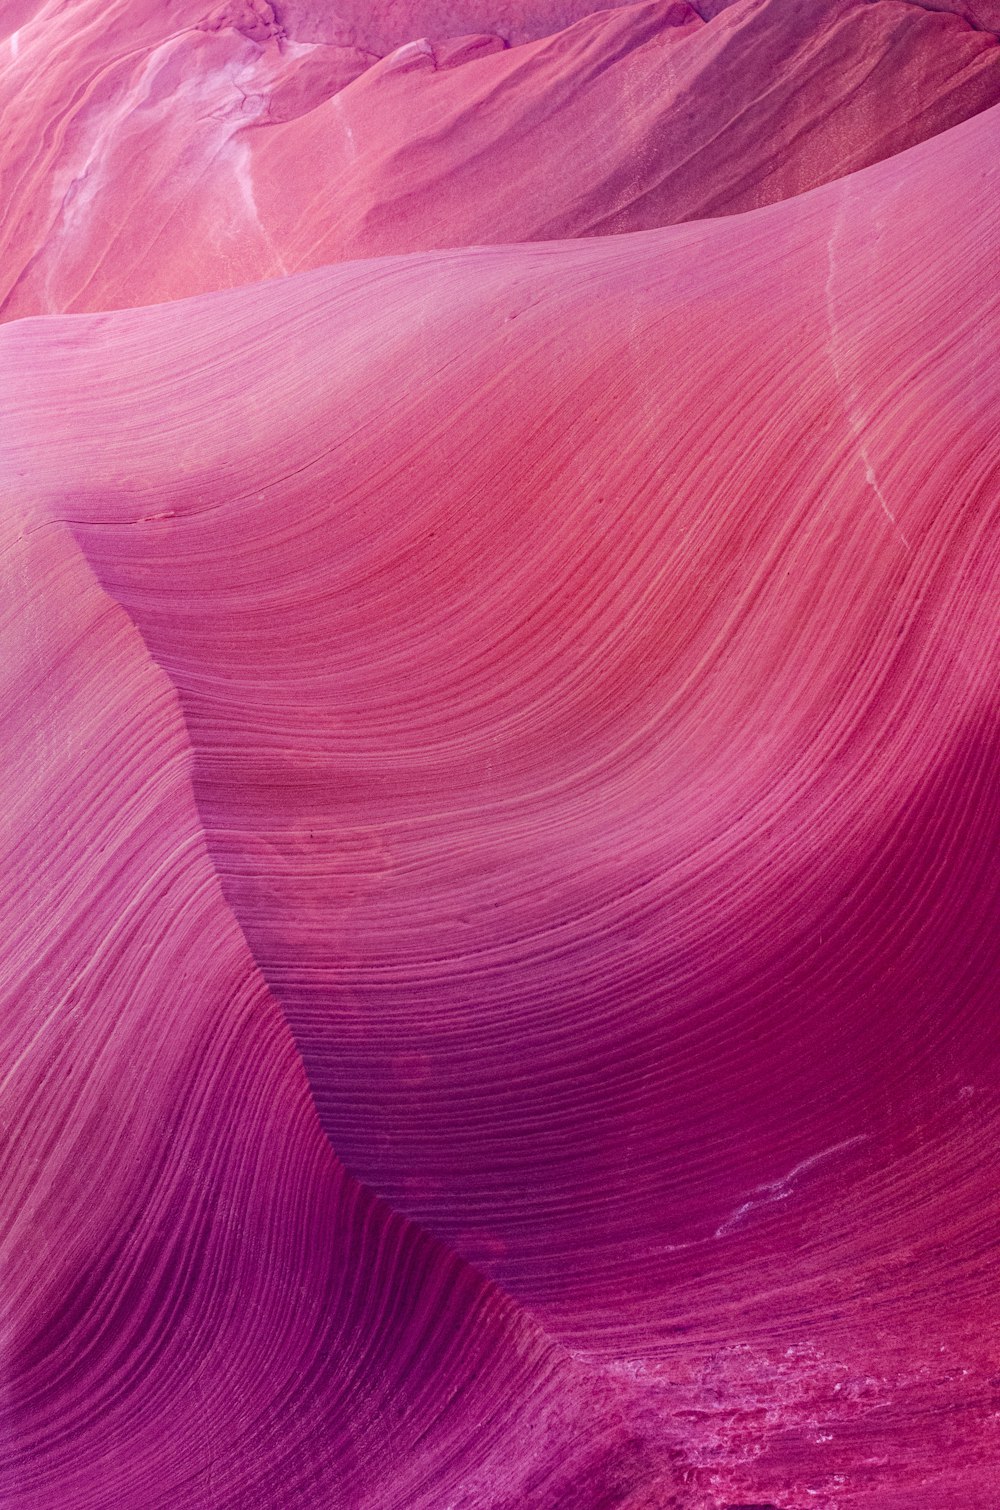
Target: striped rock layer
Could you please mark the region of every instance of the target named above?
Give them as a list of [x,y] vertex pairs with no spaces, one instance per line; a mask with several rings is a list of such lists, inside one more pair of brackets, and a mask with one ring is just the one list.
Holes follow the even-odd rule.
[[[115,57],[82,6],[25,18],[67,63],[37,88],[64,107],[15,168],[3,382],[0,644],[7,757],[0,1032],[0,1501],[15,1508],[328,1507],[928,1510],[1000,1505],[996,1351],[998,780],[1000,107],[985,110],[998,66],[987,18],[880,1],[804,11],[740,3],[712,17],[652,4],[593,16],[505,17],[511,48],[437,43],[387,57],[285,121],[220,124],[208,56],[220,46],[287,72],[292,28],[262,11],[163,40],[160,14],[129,7]],[[321,164],[359,214],[346,241],[315,157],[285,169],[335,110],[344,130]],[[579,119],[610,122],[633,87],[618,166],[580,148]],[[679,110],[699,169],[659,147],[647,177],[641,146]],[[219,216],[240,161],[262,236]],[[356,178],[335,169],[352,118],[371,125]],[[776,99],[734,65],[759,47],[784,84]],[[836,67],[857,85],[825,113],[807,102]],[[175,295],[348,257],[357,259],[183,300]],[[497,139],[510,141],[505,172],[462,175]],[[15,315],[145,300],[151,307],[16,320]],[[375,47],[349,16],[331,49]],[[202,167],[193,143],[208,119],[223,130]],[[457,150],[447,173],[431,149],[435,131]],[[881,107],[884,78],[913,84]],[[546,193],[514,193],[537,170]]]

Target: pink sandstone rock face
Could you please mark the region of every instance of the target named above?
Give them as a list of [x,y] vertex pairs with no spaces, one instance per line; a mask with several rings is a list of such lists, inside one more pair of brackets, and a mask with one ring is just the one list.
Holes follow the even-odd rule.
[[[480,1481],[557,1503],[578,1472],[598,1483],[636,1448],[601,1402],[602,1386],[485,1281],[346,1177],[321,1131],[290,1033],[226,904],[200,828],[191,787],[191,750],[175,692],[127,616],[99,587],[69,529],[28,503],[23,486],[6,502],[3,525],[6,799],[2,1048],[4,1062],[2,1503],[12,1506],[442,1505]],[[665,1504],[671,1503],[669,1461],[652,1459]],[[547,1438],[577,1445],[552,1455]]]
[[0,1502],[16,1508],[435,1510],[1000,1510],[1000,1367],[995,1348],[998,1095],[1000,290],[1000,67],[991,14],[893,3],[643,4],[621,10],[290,7],[81,4],[13,13],[0,89],[7,107],[0,630],[6,740],[0,1090]]

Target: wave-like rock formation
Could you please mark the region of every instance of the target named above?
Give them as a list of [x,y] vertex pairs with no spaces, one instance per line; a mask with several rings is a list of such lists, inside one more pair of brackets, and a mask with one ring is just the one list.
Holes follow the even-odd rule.
[[672,1449],[649,1427],[638,1440],[603,1378],[573,1359],[477,1274],[346,1176],[321,1131],[290,1033],[224,900],[195,810],[189,744],[176,694],[125,613],[102,592],[68,529],[20,498],[32,492],[22,484],[3,515],[6,796],[3,940],[2,1372],[0,1376],[0,1498],[8,1507],[365,1506],[579,1504],[579,1481],[594,1490],[638,1474],[672,1505]]
[[[558,1340],[668,1419],[692,1469],[783,1503],[967,1505],[983,1494],[996,1437],[986,1328],[995,1285],[997,711],[995,705],[997,430],[996,113],[889,162],[763,212],[639,235],[361,263],[146,311],[12,325],[2,340],[10,391],[7,472],[36,514],[9,565],[35,602],[29,665],[54,707],[22,713],[43,749],[28,759],[24,824],[49,846],[54,805],[69,875],[51,967],[37,961],[42,902],[14,892],[31,966],[64,1003],[49,1027],[16,986],[43,1081],[75,1131],[51,1156],[80,1167],[92,1115],[129,1127],[127,1161],[113,1138],[50,1214],[52,1244],[94,1181],[117,1216],[94,1203],[64,1263],[94,1274],[74,1326],[45,1306],[66,1288],[48,1257],[27,1353],[44,1421],[68,1427],[57,1349],[116,1379],[102,1326],[152,1395],[171,1370],[114,1323],[100,1275],[153,1355],[159,1330],[131,1313],[124,1274],[139,1269],[166,1342],[208,1346],[182,1297],[263,1332],[290,1379],[343,1321],[287,1319],[289,1293],[338,1294],[315,1222],[364,1235],[387,1216],[326,1215],[343,1178],[321,1154],[289,1053],[207,862],[296,1036],[325,1131],[350,1170],[506,1289]],[[235,1310],[225,1310],[227,1250],[259,1221],[269,1233]],[[394,1317],[392,1247],[380,1260],[356,1328]],[[93,585],[69,588],[67,530],[134,631]],[[165,678],[181,699],[203,841],[187,802],[183,738]],[[250,1138],[270,1185],[253,1199],[238,1184]],[[171,1119],[180,1119],[185,1150],[161,1152]],[[73,622],[89,593],[100,630]],[[315,1413],[340,1379],[309,1389]]]
[[[152,303],[353,258],[443,247],[625,232],[754,208],[796,194],[900,151],[1000,101],[1000,48],[996,34],[959,15],[892,0],[741,0],[706,20],[685,0],[656,0],[584,16],[565,30],[510,49],[524,29],[509,17],[502,32],[411,41],[380,58],[388,36],[376,10],[367,31],[329,18],[325,29],[293,10],[287,17],[263,0],[241,0],[205,12],[202,0],[184,0],[169,9],[127,0],[43,5],[0,42],[0,108],[9,127],[0,190],[9,209],[0,238],[0,309],[5,317]],[[409,18],[412,26],[449,23],[432,10]]]
[[1000,56],[991,5],[651,1],[601,13],[586,4],[321,5],[49,2],[3,7],[4,190],[0,556],[5,784],[0,991],[0,1502],[14,1510],[804,1510],[999,1510],[1000,1403],[995,1345],[1000,938],[1000,425]]

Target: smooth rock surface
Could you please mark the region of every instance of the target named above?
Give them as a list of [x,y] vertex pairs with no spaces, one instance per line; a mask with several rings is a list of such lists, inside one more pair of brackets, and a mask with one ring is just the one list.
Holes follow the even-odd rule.
[[350,259],[439,247],[626,232],[753,208],[798,193],[893,154],[1000,101],[1000,49],[996,35],[953,13],[892,0],[742,0],[706,21],[686,0],[657,0],[577,18],[539,8],[530,43],[512,16],[435,9],[371,14],[374,31],[334,19],[321,31],[261,0],[206,9],[204,0],[178,0],[168,9],[150,0],[48,0],[0,40],[0,102],[5,138],[0,160],[0,318],[154,303]]

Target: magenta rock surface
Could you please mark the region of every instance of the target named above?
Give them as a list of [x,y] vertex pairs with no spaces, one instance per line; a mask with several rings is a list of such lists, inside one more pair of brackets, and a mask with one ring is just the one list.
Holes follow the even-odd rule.
[[[607,1389],[483,1279],[348,1178],[321,1132],[291,1036],[225,903],[194,809],[190,748],[175,693],[125,614],[101,591],[67,528],[16,504],[5,510],[3,664],[19,683],[5,698],[5,745],[13,754],[5,815],[3,1059],[3,1364],[0,1495],[7,1506],[364,1506],[563,1502],[578,1474],[597,1485],[637,1457],[633,1439],[602,1401]],[[669,1450],[643,1462],[671,1504]]]
[[[612,1510],[1000,1510],[1000,1362],[996,1350],[1000,881],[1000,487],[1000,76],[989,14],[891,3],[546,9],[223,7],[210,14],[77,0],[19,15],[0,91],[12,107],[1,363],[0,659],[5,752],[0,1031],[0,1503],[15,1510]],[[251,74],[263,82],[251,131],[220,101]],[[20,62],[29,43],[53,59],[34,96]],[[368,144],[342,172],[354,127]]]

